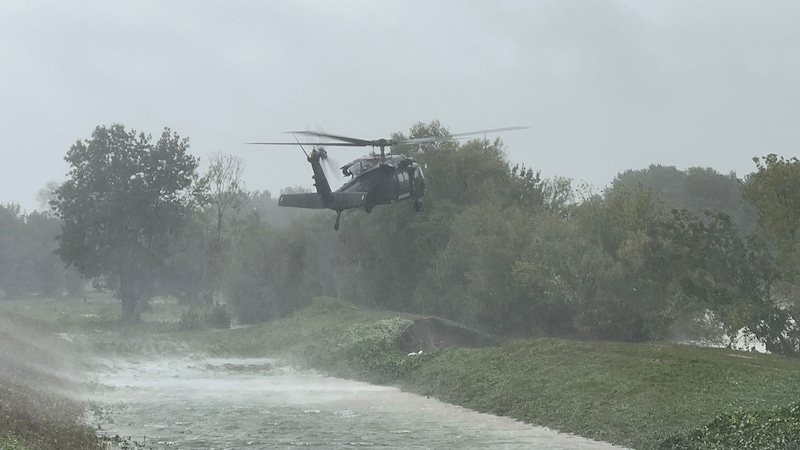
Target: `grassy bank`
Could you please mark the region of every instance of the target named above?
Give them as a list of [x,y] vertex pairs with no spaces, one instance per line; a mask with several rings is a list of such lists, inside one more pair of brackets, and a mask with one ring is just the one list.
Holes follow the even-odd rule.
[[800,364],[796,361],[762,355],[741,354],[720,349],[703,349],[677,345],[655,344],[590,343],[542,339],[530,341],[520,341],[503,347],[476,350],[456,349],[445,351],[403,380],[403,385],[411,390],[482,411],[509,416],[573,433],[636,448],[652,448],[670,436],[712,420],[716,415],[747,409],[761,409],[785,405],[798,396],[797,389],[800,385]]
[[44,449],[63,450],[81,450],[100,448],[100,443],[92,428],[81,423],[84,413],[84,405],[64,394],[74,386],[63,376],[69,371],[72,361],[67,343],[56,336],[55,329],[35,320],[6,311],[0,311],[0,450]]
[[[260,355],[278,354],[334,374],[368,381],[397,384],[408,390],[481,411],[513,417],[531,423],[635,448],[656,448],[666,439],[690,433],[692,429],[717,420],[720,415],[782,407],[800,398],[800,361],[777,356],[663,343],[639,344],[604,342],[585,342],[551,339],[519,340],[501,346],[478,349],[455,348],[428,354],[410,356],[396,346],[406,320],[415,317],[360,309],[339,301],[322,300],[286,319],[245,329],[191,335],[192,347],[221,354]],[[686,448],[717,448],[712,446],[695,446],[687,440],[674,438],[672,442],[682,442]]]
[[[656,448],[665,440],[716,420],[719,415],[747,411],[767,410],[784,406],[800,398],[800,361],[777,356],[663,343],[639,344],[573,341],[552,339],[519,340],[501,346],[478,349],[450,349],[428,354],[410,356],[395,345],[409,316],[364,310],[336,301],[318,301],[314,305],[280,321],[239,330],[197,334],[191,339],[193,345],[216,353],[250,355],[279,354],[338,375],[370,381],[397,384],[408,390],[481,411],[513,417],[531,423],[635,448]],[[684,439],[685,448],[694,448]]]
[[486,412],[508,416],[539,425],[636,448],[656,448],[663,444],[688,448],[728,448],[713,436],[731,435],[730,428],[755,421],[772,421],[791,439],[797,409],[788,406],[800,398],[800,361],[783,357],[661,343],[641,344],[572,341],[551,339],[519,340],[495,347],[477,349],[455,348],[412,356],[398,345],[414,316],[364,309],[333,299],[319,299],[312,305],[284,319],[241,329],[181,331],[181,309],[172,304],[155,305],[155,311],[145,316],[146,322],[137,328],[120,327],[108,310],[109,304],[79,304],[67,310],[64,306],[6,304],[17,313],[33,317],[56,328],[90,336],[85,342],[95,351],[119,352],[186,351],[231,356],[275,356],[337,375],[374,382],[395,384],[411,391]]

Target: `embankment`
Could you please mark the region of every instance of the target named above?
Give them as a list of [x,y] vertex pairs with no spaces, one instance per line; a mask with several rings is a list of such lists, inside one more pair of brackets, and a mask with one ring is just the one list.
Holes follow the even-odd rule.
[[335,375],[377,383],[386,383],[462,406],[629,447],[650,448],[681,442],[684,448],[717,448],[698,437],[692,439],[678,438],[722,415],[784,407],[797,400],[800,386],[800,361],[777,356],[663,343],[638,344],[547,339],[519,340],[494,346],[489,338],[446,321],[363,309],[333,299],[318,299],[314,304],[282,320],[238,330],[196,334],[192,340],[198,348],[224,354],[278,355]]
[[[637,449],[660,448],[706,449],[735,448],[800,448],[800,408],[796,407],[800,388],[800,360],[769,355],[659,343],[636,344],[545,339],[517,340],[500,344],[479,333],[440,319],[364,309],[338,300],[323,298],[283,319],[239,329],[181,331],[179,305],[157,304],[139,327],[120,327],[117,303],[78,303],[71,305],[16,304],[1,308],[7,320],[6,310],[32,317],[46,317],[40,321],[53,326],[30,342],[47,342],[28,365],[18,364],[22,346],[28,351],[25,338],[3,350],[2,367],[12,367],[27,380],[34,372],[41,382],[16,388],[7,369],[3,386],[13,388],[0,391],[4,407],[0,432],[36,448],[90,448],[95,435],[74,423],[78,412],[71,404],[50,408],[64,399],[58,396],[35,397],[43,385],[50,386],[48,393],[70,388],[68,382],[41,368],[64,363],[51,359],[63,342],[53,336],[65,330],[80,336],[94,352],[129,353],[160,351],[199,353],[229,357],[276,357],[345,378],[399,386],[406,390],[477,410]],[[0,321],[5,343],[21,335],[15,321]],[[73,446],[62,445],[62,436],[76,436]],[[22,423],[35,423],[37,428],[25,429]],[[51,445],[57,435],[59,446]]]
[[23,316],[4,311],[0,315],[0,448],[12,450],[23,449],[83,450],[100,447],[93,428],[81,424],[85,409],[84,405],[71,399],[66,393],[76,389],[80,382],[73,377],[74,354],[68,343],[58,337],[54,329]]

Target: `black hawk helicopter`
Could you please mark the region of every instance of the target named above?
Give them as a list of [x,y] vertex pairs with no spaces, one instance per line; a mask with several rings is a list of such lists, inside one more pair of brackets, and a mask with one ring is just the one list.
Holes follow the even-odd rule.
[[[390,204],[403,200],[412,199],[415,211],[420,212],[422,205],[421,200],[425,193],[425,179],[421,166],[411,158],[401,154],[386,155],[385,148],[461,139],[468,136],[496,132],[516,130],[527,128],[518,126],[439,136],[434,136],[401,140],[387,139],[366,140],[317,132],[305,131],[288,132],[294,135],[298,134],[320,138],[332,139],[337,142],[313,143],[301,142],[295,137],[295,142],[250,142],[255,145],[299,145],[312,167],[315,193],[304,193],[282,194],[279,198],[279,206],[314,209],[330,209],[337,212],[334,229],[339,230],[341,213],[346,210],[362,208],[369,214],[375,206]],[[367,147],[380,148],[380,155],[374,152],[368,156],[357,159],[344,165],[340,169],[345,176],[351,178],[334,192],[331,188],[322,166],[321,161],[329,161],[326,146]],[[312,146],[311,152],[307,152],[304,146]]]

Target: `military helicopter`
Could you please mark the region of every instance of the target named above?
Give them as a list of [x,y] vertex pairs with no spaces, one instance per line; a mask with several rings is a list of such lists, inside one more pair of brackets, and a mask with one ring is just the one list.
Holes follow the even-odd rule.
[[[527,127],[508,127],[502,128],[455,134],[447,136],[434,136],[401,140],[385,139],[368,140],[311,131],[296,131],[288,133],[335,140],[332,142],[318,143],[300,142],[295,135],[295,142],[250,142],[255,145],[299,145],[312,167],[314,184],[316,192],[283,194],[279,198],[279,206],[314,209],[331,209],[337,212],[334,230],[339,230],[341,213],[346,210],[362,208],[369,214],[375,206],[391,204],[403,200],[413,200],[414,211],[420,212],[422,207],[422,198],[425,193],[425,178],[421,167],[413,158],[400,154],[386,154],[386,147],[395,148],[401,146],[461,139],[473,135],[522,129]],[[340,167],[343,175],[350,178],[334,192],[331,188],[322,165],[322,161],[329,161],[326,146],[379,148],[379,154],[373,150],[372,154],[352,161]],[[311,152],[306,151],[305,146],[311,146]]]

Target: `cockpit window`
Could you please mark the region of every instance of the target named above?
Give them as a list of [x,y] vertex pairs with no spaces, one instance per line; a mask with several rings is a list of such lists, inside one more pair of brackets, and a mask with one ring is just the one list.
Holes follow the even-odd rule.
[[362,166],[360,161],[356,161],[347,166],[346,165],[343,171],[346,175],[357,176],[362,170]]

